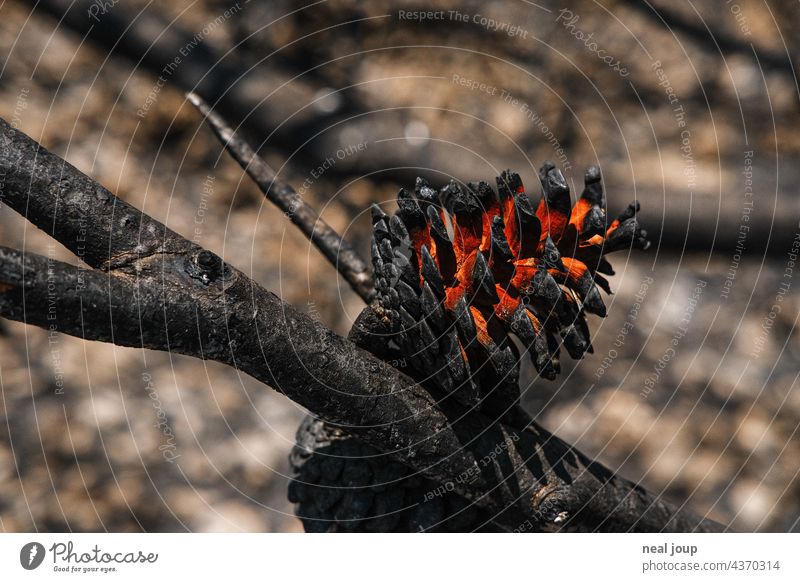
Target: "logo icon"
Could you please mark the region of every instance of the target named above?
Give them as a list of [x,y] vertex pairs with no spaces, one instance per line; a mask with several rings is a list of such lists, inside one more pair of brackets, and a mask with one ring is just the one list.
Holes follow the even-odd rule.
[[37,542],[29,542],[23,546],[20,552],[20,562],[23,568],[27,570],[33,570],[40,566],[45,557],[45,549],[43,545]]

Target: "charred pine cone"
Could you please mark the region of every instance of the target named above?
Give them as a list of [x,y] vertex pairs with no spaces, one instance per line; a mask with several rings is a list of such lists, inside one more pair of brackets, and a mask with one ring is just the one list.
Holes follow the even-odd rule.
[[593,165],[586,171],[584,192],[573,207],[564,174],[548,161],[539,172],[543,194],[535,209],[518,174],[506,170],[497,179],[497,192],[486,182],[469,183],[465,188],[453,181],[438,192],[419,178],[413,193],[403,189],[398,196],[398,211],[391,217],[374,205],[372,257],[379,300],[389,321],[395,362],[409,366],[414,378],[468,406],[476,406],[492,414],[505,414],[518,399],[519,354],[509,335],[513,334],[521,341],[541,376],[551,380],[558,375],[561,344],[575,360],[592,351],[585,312],[605,317],[606,308],[598,288],[611,293],[606,276],[614,273],[604,255],[617,250],[649,247],[646,234],[637,221],[638,203],[633,203],[616,219],[609,223],[599,168]]
[[[453,182],[437,192],[419,178],[413,193],[403,189],[398,196],[398,211],[390,217],[374,205],[372,254],[379,307],[365,309],[350,334],[352,341],[415,378],[440,398],[454,398],[461,406],[477,406],[487,414],[516,426],[528,420],[517,408],[519,354],[509,335],[515,335],[527,350],[540,376],[552,380],[558,375],[561,344],[574,359],[592,350],[585,312],[605,317],[607,311],[598,289],[611,293],[606,276],[614,273],[604,255],[617,250],[649,247],[646,234],[637,221],[638,203],[632,203],[614,220],[609,223],[599,168],[592,166],[586,171],[584,192],[573,207],[564,175],[549,161],[540,170],[543,195],[535,209],[518,175],[508,170],[497,178],[497,192],[485,182],[469,183],[465,188]],[[291,459],[294,475],[289,494],[307,531],[472,531],[487,528],[487,516],[450,491],[432,496],[441,486],[411,474],[410,470],[352,437],[320,421],[310,419],[301,425]]]

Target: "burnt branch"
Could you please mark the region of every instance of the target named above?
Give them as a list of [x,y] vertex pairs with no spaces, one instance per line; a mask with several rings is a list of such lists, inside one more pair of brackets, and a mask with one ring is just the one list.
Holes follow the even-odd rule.
[[132,269],[139,259],[158,253],[185,253],[196,246],[158,222],[115,196],[102,186],[59,157],[49,152],[27,136],[11,127],[5,120],[0,120],[0,200],[65,246],[89,266],[107,271]]
[[[11,249],[0,249],[0,316],[87,339],[174,352],[228,364],[273,387],[320,417],[435,483],[444,484],[477,507],[503,529],[533,531],[564,528],[587,531],[720,531],[722,526],[669,503],[622,478],[533,423],[523,429],[508,427],[449,399],[439,402],[409,377],[298,311],[208,250],[200,248],[112,195],[109,191],[20,132],[0,120],[0,199],[79,255],[92,269],[85,269]],[[382,314],[369,306],[355,325],[361,341],[380,327]]]
[[290,184],[280,180],[275,172],[233,128],[196,93],[190,92],[186,97],[203,115],[205,120],[230,154],[250,176],[268,200],[277,205],[320,251],[348,282],[353,290],[368,304],[374,299],[375,292],[368,266],[348,242],[324,221],[313,208],[306,203]]

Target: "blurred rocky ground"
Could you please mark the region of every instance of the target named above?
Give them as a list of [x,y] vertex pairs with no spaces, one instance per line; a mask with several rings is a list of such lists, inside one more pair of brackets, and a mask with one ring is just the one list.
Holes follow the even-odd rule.
[[[184,98],[189,66],[210,58],[203,87],[237,97],[226,112],[261,148],[262,154],[367,255],[369,236],[368,203],[390,206],[399,186],[420,173],[433,181],[491,179],[506,167],[515,168],[536,195],[536,169],[547,157],[555,160],[578,190],[586,164],[601,164],[612,212],[637,199],[654,244],[650,251],[616,257],[608,319],[592,321],[595,353],[578,363],[564,360],[564,373],[555,383],[536,380],[525,363],[525,403],[546,427],[627,476],[744,531],[800,531],[800,466],[796,268],[790,262],[800,214],[798,88],[790,67],[779,57],[800,54],[796,2],[654,2],[670,25],[633,2],[457,2],[331,1],[305,9],[297,2],[240,3],[211,0],[160,3],[80,3],[88,22],[120,42],[114,52],[97,35],[84,40],[79,14],[61,23],[51,15],[63,2],[7,2],[0,7],[0,115],[139,208],[219,254],[294,305],[344,335],[361,307],[360,301],[228,158]],[[0,529],[7,531],[299,531],[286,496],[288,456],[303,411],[281,395],[224,366],[179,356],[98,344],[1,321]],[[72,262],[78,260],[7,208],[0,206],[0,243]],[[178,51],[136,64],[129,55],[165,30],[176,36]],[[114,20],[150,23],[140,36],[113,29]],[[706,25],[717,34],[719,48],[701,33]],[[221,67],[243,76],[218,77]]]

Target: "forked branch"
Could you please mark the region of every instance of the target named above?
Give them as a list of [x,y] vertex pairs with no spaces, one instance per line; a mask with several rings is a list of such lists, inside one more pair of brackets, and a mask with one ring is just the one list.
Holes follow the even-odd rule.
[[368,304],[373,300],[375,293],[369,268],[347,241],[341,238],[294,189],[291,185],[279,179],[273,169],[214,111],[207,104],[198,94],[191,92],[186,97],[203,115],[206,121],[229,153],[251,177],[268,200],[280,208],[287,216],[337,269],[348,282],[354,291]]
[[[484,509],[502,528],[533,530],[559,529],[622,531],[720,531],[722,526],[667,502],[590,459],[534,423],[523,430],[508,427],[453,402],[436,402],[431,395],[407,376],[299,312],[211,252],[192,243],[121,200],[69,164],[0,119],[0,200],[54,237],[93,268],[83,269],[11,249],[0,249],[0,316],[88,339],[174,352],[229,364],[280,391],[321,418],[343,428],[375,448],[438,483],[450,484],[453,490]],[[368,307],[361,318],[380,318],[380,313]]]

